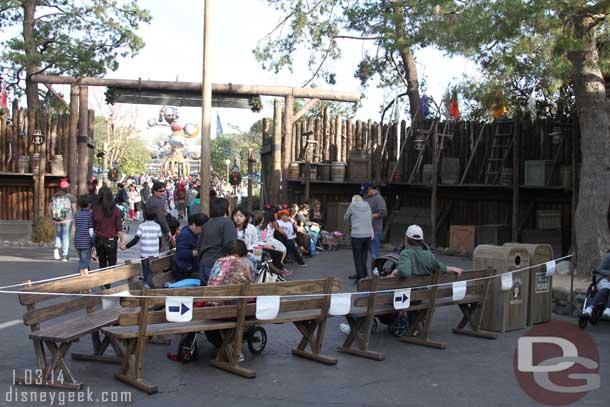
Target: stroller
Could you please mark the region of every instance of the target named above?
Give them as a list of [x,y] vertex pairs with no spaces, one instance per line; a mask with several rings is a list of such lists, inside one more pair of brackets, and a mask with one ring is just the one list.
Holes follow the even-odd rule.
[[605,277],[609,277],[597,271],[594,271],[592,277],[592,281],[587,290],[586,296],[582,307],[580,317],[579,316],[578,324],[581,329],[585,329],[589,323],[592,325],[596,325],[602,318],[602,313],[606,307],[605,303],[600,304],[594,308],[591,316],[585,315],[583,314],[585,309],[589,306],[593,298],[598,292],[598,279]]
[[343,238],[343,234],[337,231],[333,232],[329,232],[322,230],[320,233],[320,242],[323,250],[328,251],[335,251],[339,249],[339,240]]
[[[258,284],[287,281],[282,275],[278,274],[273,271],[271,256],[263,250],[261,258],[257,263],[257,269],[253,281]],[[267,340],[267,334],[265,328],[255,325],[246,327],[242,340],[247,343],[247,347],[252,354],[257,355],[263,352],[266,346]],[[178,347],[177,359],[185,364],[198,359],[197,346],[197,339],[198,333],[190,333],[183,336],[180,341]],[[205,335],[208,341],[214,345],[218,350],[222,344],[222,339],[218,331],[204,331]]]

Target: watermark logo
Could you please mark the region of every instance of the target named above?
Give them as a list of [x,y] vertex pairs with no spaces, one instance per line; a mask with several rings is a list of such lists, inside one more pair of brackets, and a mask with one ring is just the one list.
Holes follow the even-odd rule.
[[591,337],[575,325],[561,321],[552,321],[545,324],[538,325],[531,329],[522,337],[518,339],[518,345],[514,355],[513,367],[516,378],[522,389],[533,399],[542,404],[552,406],[562,406],[571,404],[579,400],[589,392],[600,387],[599,364],[599,355],[597,347]]

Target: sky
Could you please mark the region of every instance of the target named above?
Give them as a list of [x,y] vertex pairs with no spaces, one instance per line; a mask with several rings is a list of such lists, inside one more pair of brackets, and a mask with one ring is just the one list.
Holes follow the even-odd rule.
[[[210,51],[212,82],[217,83],[300,86],[310,77],[305,53],[299,54],[295,60],[294,72],[284,71],[278,74],[263,70],[252,53],[257,44],[284,16],[263,0],[212,0],[211,47]],[[194,81],[200,82],[202,77],[203,13],[203,0],[178,0],[170,3],[165,0],[139,0],[140,6],[150,10],[152,21],[138,30],[146,45],[134,58],[121,59],[118,70],[107,74],[108,78]],[[419,77],[426,76],[427,93],[436,99],[440,99],[450,83],[456,83],[466,73],[476,73],[476,64],[461,58],[448,58],[435,49],[416,50]],[[319,83],[320,87],[355,92],[359,92],[359,81],[353,77],[353,72],[363,53],[362,41],[341,40],[343,58],[334,64],[337,73],[335,86]],[[261,117],[273,117],[273,98],[263,98],[264,109],[260,112],[254,113],[247,109],[213,109],[212,134],[215,134],[217,112],[224,130],[228,133],[233,125],[245,131]],[[380,107],[389,92],[378,88],[372,83],[355,118],[379,121]],[[157,117],[160,107],[142,105],[137,108],[137,125],[145,133],[149,131],[146,124],[149,119]],[[182,107],[180,111],[182,123],[201,123],[201,109]],[[104,89],[97,88],[90,101],[90,108],[104,110],[103,95]],[[63,89],[64,96],[70,94]]]

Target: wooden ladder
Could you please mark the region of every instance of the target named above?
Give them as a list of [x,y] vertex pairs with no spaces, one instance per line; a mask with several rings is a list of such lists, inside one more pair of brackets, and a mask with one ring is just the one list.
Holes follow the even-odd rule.
[[498,184],[501,178],[501,174],[503,165],[511,151],[514,143],[514,121],[510,120],[500,120],[495,122],[496,125],[491,147],[489,153],[487,166],[485,174],[485,184]]

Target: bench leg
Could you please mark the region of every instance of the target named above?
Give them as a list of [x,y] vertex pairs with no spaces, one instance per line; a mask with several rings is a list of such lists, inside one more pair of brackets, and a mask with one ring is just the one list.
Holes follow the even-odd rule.
[[[138,358],[135,356],[138,349],[138,344],[139,338],[128,339],[122,358],[121,365],[118,372],[114,376],[115,378],[149,394],[155,394],[158,390],[158,386],[147,381],[141,378],[141,372],[142,366],[138,366]],[[116,340],[114,337],[111,341]],[[140,345],[145,347],[145,344]]]
[[[339,352],[361,357],[377,361],[381,361],[384,360],[384,353],[373,351],[368,350],[368,346],[370,335],[370,328],[368,334],[366,331],[368,317],[366,318],[361,318],[357,319],[346,316],[346,320],[350,326],[350,332],[347,337],[342,346],[337,348]],[[358,343],[360,349],[353,348],[352,345],[355,338]]]
[[[479,306],[479,303],[473,303],[471,304],[460,304],[459,307],[463,314],[463,318],[457,326],[457,327],[453,329],[453,333],[486,339],[497,339],[497,334],[492,332],[484,331],[480,330],[477,323],[473,319],[473,315]],[[471,330],[466,330],[465,328],[467,324],[471,326]]]
[[439,349],[446,349],[446,343],[441,342],[431,341],[429,338],[428,332],[433,312],[433,308],[431,307],[426,309],[416,311],[415,314],[416,315],[415,320],[409,327],[405,336],[399,338],[400,342],[408,343]]
[[100,332],[93,332],[91,336],[93,344],[93,353],[89,354],[79,353],[72,353],[71,356],[73,360],[89,361],[93,361],[107,363],[121,363],[121,359],[120,355],[113,356],[104,354],[111,342],[107,335],[104,337],[103,341],[100,341]]
[[[292,350],[293,355],[305,358],[329,365],[333,365],[337,363],[337,359],[321,354],[324,331],[325,321],[313,320],[311,321],[302,321],[294,322],[295,326],[299,329],[303,336],[297,348]],[[311,352],[306,350],[308,344],[310,346]]]
[[[15,383],[22,385],[31,385],[60,388],[74,390],[80,390],[82,387],[82,383],[76,381],[71,371],[65,361],[66,354],[73,342],[65,342],[58,345],[54,342],[44,342],[35,340],[34,343],[37,360],[37,364],[41,372],[40,377],[34,377],[26,379],[23,377],[15,377]],[[50,360],[47,360],[44,350],[45,343],[50,353]]]
[[234,342],[237,340],[241,341],[242,338],[236,338],[236,329],[228,329],[226,330],[220,330],[222,340],[222,344],[217,353],[216,357],[209,362],[211,366],[233,373],[245,378],[255,378],[257,373],[253,370],[247,369],[239,365],[239,356],[235,357],[234,346],[235,346]]

